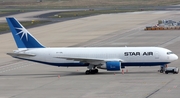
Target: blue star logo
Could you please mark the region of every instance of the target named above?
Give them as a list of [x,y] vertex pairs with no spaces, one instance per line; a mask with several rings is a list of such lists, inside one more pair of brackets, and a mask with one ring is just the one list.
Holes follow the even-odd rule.
[[26,37],[26,41],[28,41],[28,36],[29,32],[24,28],[15,28],[19,30],[20,30],[16,35],[22,34],[21,37],[21,41],[24,36]]

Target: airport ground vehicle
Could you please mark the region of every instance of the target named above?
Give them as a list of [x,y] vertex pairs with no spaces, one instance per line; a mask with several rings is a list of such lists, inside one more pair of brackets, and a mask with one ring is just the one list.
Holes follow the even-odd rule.
[[166,69],[165,67],[165,72],[166,74],[170,73],[177,74],[179,73],[179,68],[175,67],[167,67]]

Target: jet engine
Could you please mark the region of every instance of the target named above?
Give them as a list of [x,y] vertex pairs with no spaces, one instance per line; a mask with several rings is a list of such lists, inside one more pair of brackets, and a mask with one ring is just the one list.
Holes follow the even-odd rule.
[[109,61],[105,62],[102,66],[97,67],[101,69],[106,69],[108,71],[119,71],[121,68],[121,62],[117,61]]

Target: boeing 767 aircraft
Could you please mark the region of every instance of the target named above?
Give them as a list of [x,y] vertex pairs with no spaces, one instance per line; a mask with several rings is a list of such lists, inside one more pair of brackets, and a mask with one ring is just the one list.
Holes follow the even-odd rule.
[[178,59],[178,56],[171,51],[167,49],[159,47],[78,47],[56,48],[47,48],[43,45],[34,37],[13,17],[7,17],[6,19],[11,31],[15,41],[18,48],[18,50],[16,50],[12,53],[6,53],[9,55],[15,58],[25,60],[56,66],[71,67],[81,67],[83,66],[88,68],[85,73],[88,74],[93,74],[98,73],[98,68],[100,69],[104,69],[108,71],[119,71],[126,66],[160,66],[160,72],[163,73],[164,71],[165,65],[170,63]]

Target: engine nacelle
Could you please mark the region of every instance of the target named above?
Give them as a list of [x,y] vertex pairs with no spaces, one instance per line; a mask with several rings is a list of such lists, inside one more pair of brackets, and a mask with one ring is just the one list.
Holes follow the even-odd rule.
[[104,62],[106,63],[101,66],[97,68],[106,69],[108,71],[119,71],[121,68],[121,62],[117,61],[106,61],[108,62]]

